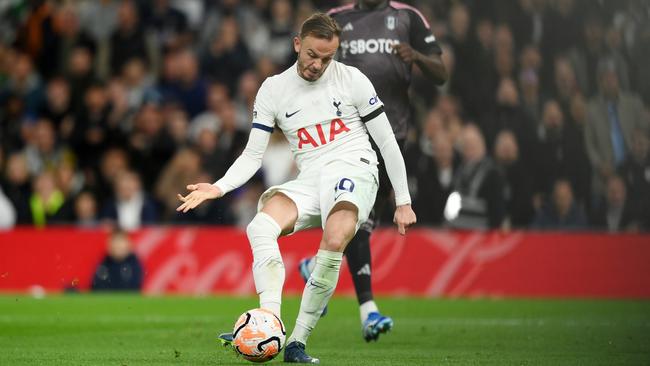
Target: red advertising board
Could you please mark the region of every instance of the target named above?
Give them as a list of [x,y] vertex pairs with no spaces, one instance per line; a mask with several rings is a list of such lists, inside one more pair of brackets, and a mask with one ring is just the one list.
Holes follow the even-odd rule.
[[[387,295],[432,296],[598,297],[619,298],[650,298],[650,276],[647,269],[650,262],[650,235],[613,235],[589,233],[483,232],[457,232],[415,229],[403,238],[392,229],[380,229],[372,236],[373,284],[376,293]],[[136,252],[145,266],[144,292],[152,294],[167,293],[202,294],[210,293],[255,294],[250,266],[252,259],[245,232],[231,228],[178,227],[151,227],[131,234]],[[92,275],[105,252],[107,234],[102,231],[59,228],[42,230],[20,228],[9,232],[0,232],[0,291],[28,291],[35,288],[56,292],[73,286],[83,291],[89,288]],[[301,293],[303,284],[296,269],[300,258],[315,254],[320,238],[320,231],[314,230],[279,239],[287,273],[284,292]],[[354,291],[346,266],[336,291],[350,294]]]

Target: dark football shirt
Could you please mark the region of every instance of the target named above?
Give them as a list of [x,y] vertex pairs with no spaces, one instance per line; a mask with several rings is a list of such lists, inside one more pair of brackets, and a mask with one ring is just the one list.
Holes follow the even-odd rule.
[[408,93],[408,89],[411,77],[411,66],[403,62],[393,51],[393,45],[400,43],[407,43],[414,49],[425,55],[438,54],[442,52],[434,37],[426,20],[418,10],[406,4],[390,1],[386,7],[373,10],[361,10],[352,4],[333,9],[329,13],[338,23],[342,29],[340,50],[338,55],[339,61],[358,68],[371,80],[380,98],[384,103],[386,112],[397,139],[405,139],[411,114]]

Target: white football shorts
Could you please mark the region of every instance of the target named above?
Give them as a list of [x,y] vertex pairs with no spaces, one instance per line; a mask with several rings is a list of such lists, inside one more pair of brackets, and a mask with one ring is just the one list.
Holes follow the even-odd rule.
[[301,172],[296,179],[267,189],[261,196],[258,203],[258,212],[262,209],[265,202],[278,192],[285,194],[296,204],[298,211],[298,216],[293,232],[316,227],[324,228],[330,210],[339,202],[346,201],[355,205],[358,210],[358,218],[355,233],[363,222],[367,220],[374,204],[378,188],[377,167],[373,165],[366,166],[341,160],[336,160],[326,164],[320,169],[311,169]]

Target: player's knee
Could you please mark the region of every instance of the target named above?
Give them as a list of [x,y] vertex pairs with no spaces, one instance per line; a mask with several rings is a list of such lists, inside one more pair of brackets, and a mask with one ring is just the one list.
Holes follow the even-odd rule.
[[343,252],[348,242],[348,240],[342,235],[331,235],[322,239],[321,248],[329,251],[338,252]]
[[253,219],[249,224],[246,229],[247,236],[252,245],[256,241],[255,239],[262,237],[269,237],[275,239],[280,235],[281,229],[280,227],[271,216],[263,212],[259,212]]

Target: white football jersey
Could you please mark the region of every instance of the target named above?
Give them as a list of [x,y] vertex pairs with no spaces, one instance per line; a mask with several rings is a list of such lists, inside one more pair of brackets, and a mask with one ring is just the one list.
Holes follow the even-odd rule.
[[383,110],[383,104],[379,99],[369,79],[356,68],[333,60],[319,79],[313,82],[307,81],[300,77],[295,64],[280,74],[266,79],[258,91],[253,110],[253,127],[271,132],[276,126],[282,130],[289,142],[299,170],[318,169],[330,161],[343,159],[359,165],[373,166],[377,165],[377,157],[371,146],[364,122],[370,120]]

